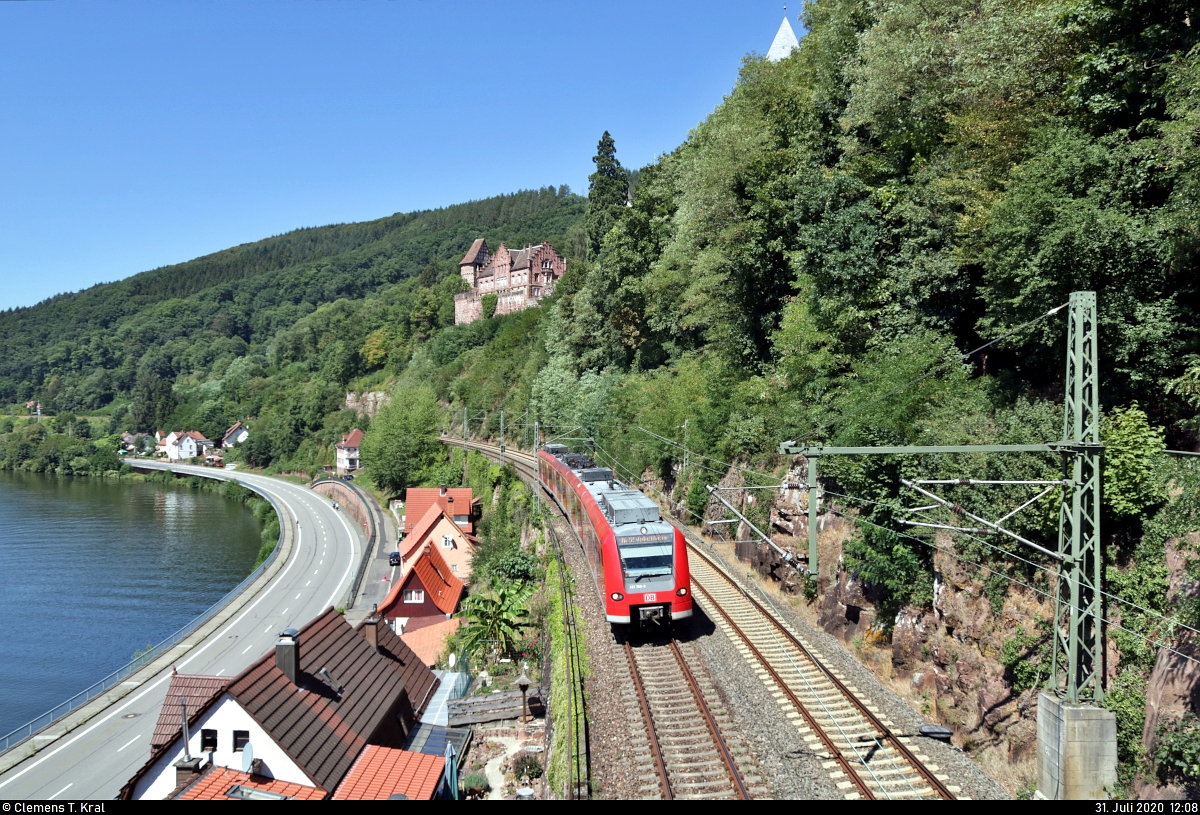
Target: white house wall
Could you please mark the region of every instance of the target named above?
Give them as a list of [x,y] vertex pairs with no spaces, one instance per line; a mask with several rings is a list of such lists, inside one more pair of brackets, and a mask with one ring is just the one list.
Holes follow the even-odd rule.
[[[233,751],[233,730],[247,730],[254,757],[263,761],[263,774],[275,779],[310,786],[316,786],[245,710],[229,694],[225,694],[189,731],[189,744],[192,757],[203,757],[216,765],[241,771],[243,754]],[[177,787],[175,763],[184,757],[181,745],[178,750],[168,753],[159,760],[133,791],[134,800],[162,800]],[[211,753],[201,753],[200,748],[203,729],[217,729],[217,750]]]

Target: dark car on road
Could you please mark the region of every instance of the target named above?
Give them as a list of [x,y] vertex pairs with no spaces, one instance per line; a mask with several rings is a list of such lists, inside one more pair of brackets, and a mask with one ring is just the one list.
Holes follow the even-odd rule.
[[389,554],[389,564],[392,566],[399,566],[401,563],[401,556],[398,551],[394,551]]

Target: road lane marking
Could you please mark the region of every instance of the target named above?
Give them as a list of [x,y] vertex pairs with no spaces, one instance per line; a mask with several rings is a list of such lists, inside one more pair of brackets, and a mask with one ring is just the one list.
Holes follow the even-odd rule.
[[[342,590],[342,586],[349,580],[352,569],[356,561],[356,536],[352,533],[343,513],[339,513],[338,517],[344,528],[351,545],[351,556],[347,564],[346,570],[342,578],[334,592],[324,606],[333,606],[337,598]],[[351,597],[351,602],[355,599]]]
[[221,676],[225,671],[225,669],[222,669],[216,673],[215,676]]
[[286,608],[281,612],[280,616],[281,616],[285,615],[288,611],[290,609]]
[[244,654],[248,652],[254,645],[252,642],[251,644],[247,646],[247,648],[240,653]]
[[300,598],[302,593],[298,593],[294,599],[298,599]]
[[136,736],[115,752],[119,752],[118,753],[122,751],[135,742],[141,735]]
[[73,782],[72,782],[55,793],[53,795],[49,796],[47,800],[53,800],[59,795],[64,792],[72,786],[73,786]]
[[310,580],[306,583],[306,587],[310,585],[312,581]]

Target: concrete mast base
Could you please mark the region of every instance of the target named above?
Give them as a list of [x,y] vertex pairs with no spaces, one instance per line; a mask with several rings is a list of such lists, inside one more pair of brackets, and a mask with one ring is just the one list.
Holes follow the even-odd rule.
[[1115,713],[1091,704],[1070,704],[1049,693],[1041,692],[1038,698],[1037,720],[1038,774],[1037,778],[1040,797],[1053,800],[1094,800],[1111,798],[1117,782],[1117,747]]

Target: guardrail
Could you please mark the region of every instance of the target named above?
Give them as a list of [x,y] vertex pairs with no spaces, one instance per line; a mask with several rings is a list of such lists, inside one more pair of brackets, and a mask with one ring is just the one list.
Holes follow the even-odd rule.
[[361,504],[367,519],[367,541],[353,581],[343,602],[342,608],[346,610],[352,609],[366,571],[383,528],[382,518],[377,518],[365,491],[353,484],[334,477],[313,479],[309,489],[313,489],[320,484],[328,484],[349,490]]
[[[276,558],[283,538],[285,515],[274,499],[246,482],[239,483],[269,501],[280,519],[280,533],[274,550],[262,564],[219,600],[183,627],[149,650],[73,697],[27,723],[0,737],[0,753],[16,746],[108,690],[119,682],[152,662],[201,626],[263,573]],[[236,480],[223,475],[196,473],[201,477],[209,477],[215,480]]]

